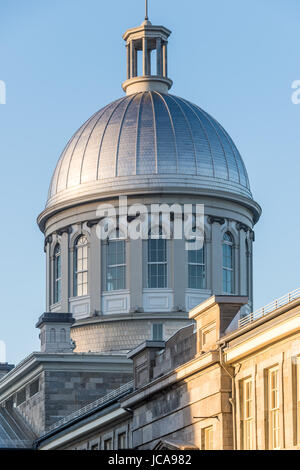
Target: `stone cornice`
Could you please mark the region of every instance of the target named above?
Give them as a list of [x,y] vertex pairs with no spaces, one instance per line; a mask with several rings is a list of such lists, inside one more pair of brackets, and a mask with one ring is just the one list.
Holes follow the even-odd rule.
[[165,187],[161,185],[159,187],[140,187],[134,188],[134,184],[132,182],[132,186],[125,189],[122,188],[108,189],[99,195],[99,192],[91,193],[83,195],[76,195],[70,194],[67,200],[61,201],[57,201],[45,209],[39,216],[37,221],[41,231],[45,231],[45,225],[48,219],[54,215],[66,209],[92,202],[103,201],[109,198],[114,198],[124,194],[128,196],[147,196],[168,195],[174,197],[175,193],[179,197],[183,194],[189,196],[193,195],[197,196],[212,197],[218,199],[223,199],[227,201],[231,201],[241,205],[247,208],[252,212],[254,219],[254,223],[256,223],[260,217],[262,211],[259,205],[253,200],[243,195],[240,195],[218,189],[212,190],[208,188],[191,187],[169,186]]

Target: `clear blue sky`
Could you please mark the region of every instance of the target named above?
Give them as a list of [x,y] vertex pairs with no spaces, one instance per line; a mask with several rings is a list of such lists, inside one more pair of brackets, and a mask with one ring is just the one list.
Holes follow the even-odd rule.
[[[36,225],[36,217],[43,209],[52,172],[66,142],[77,128],[98,109],[122,95],[121,83],[125,78],[125,51],[122,35],[126,28],[141,24],[144,13],[144,0],[113,1],[89,0],[0,0],[0,79],[7,83],[7,104],[0,107],[1,209],[1,271],[0,338],[7,343],[7,360],[16,363],[32,351],[39,349],[38,332],[33,325],[45,308],[45,261],[43,249],[43,237]],[[163,24],[173,31],[170,42],[169,73],[174,82],[173,93],[197,103],[222,123],[237,144],[247,166],[254,197],[263,207],[263,215],[256,229],[254,266],[255,306],[259,307],[295,288],[300,287],[300,248],[298,244],[300,229],[299,202],[300,144],[300,107],[291,103],[291,83],[300,77],[299,21],[300,13],[300,0],[150,0],[150,18],[153,23]]]

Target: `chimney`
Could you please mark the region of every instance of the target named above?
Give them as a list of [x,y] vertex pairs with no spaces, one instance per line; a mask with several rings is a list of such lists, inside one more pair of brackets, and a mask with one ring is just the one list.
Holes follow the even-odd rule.
[[71,326],[75,321],[71,313],[44,313],[39,319],[36,327],[40,329],[41,352],[52,353],[72,353],[75,348],[74,343],[71,338]]

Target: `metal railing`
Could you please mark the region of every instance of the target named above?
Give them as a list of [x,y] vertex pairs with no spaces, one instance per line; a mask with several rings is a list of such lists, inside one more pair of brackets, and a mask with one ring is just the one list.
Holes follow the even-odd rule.
[[272,312],[294,300],[300,297],[300,288],[299,288],[291,292],[261,308],[256,311],[251,313],[240,319],[238,324],[239,328],[247,325]]
[[92,411],[98,407],[107,403],[113,399],[126,393],[127,392],[129,393],[133,389],[134,381],[131,381],[114,390],[113,390],[104,396],[72,413],[61,419],[49,427],[47,429],[45,435],[54,430],[71,421],[84,415],[90,411]]

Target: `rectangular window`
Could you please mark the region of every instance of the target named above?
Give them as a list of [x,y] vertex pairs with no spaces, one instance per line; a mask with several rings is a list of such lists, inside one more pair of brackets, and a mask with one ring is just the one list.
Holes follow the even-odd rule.
[[16,402],[17,406],[18,406],[25,402],[26,400],[26,388],[23,388],[19,393],[18,391],[16,398]]
[[205,450],[213,450],[213,425],[202,430],[202,449]]
[[118,435],[118,449],[126,449],[127,447],[127,438],[126,433],[122,433]]
[[32,382],[29,387],[29,393],[30,397],[31,397],[38,393],[39,391],[39,380],[35,380],[37,381]]
[[94,443],[96,444],[92,444],[90,447],[90,450],[93,451],[98,451],[99,449],[99,445],[98,443]]
[[167,288],[167,247],[165,239],[157,239],[153,238],[148,240],[148,288]]
[[153,324],[152,327],[152,337],[153,341],[162,341],[163,339],[163,324]]
[[253,390],[252,379],[248,378],[241,382],[241,425],[242,449],[247,450],[253,450],[253,417],[254,413],[253,406]]
[[104,450],[113,450],[112,445],[112,438],[108,438],[110,439],[106,439],[104,442]]
[[200,250],[188,250],[188,287],[192,289],[206,289],[205,261],[204,256],[204,250],[203,248]]
[[269,439],[269,449],[280,449],[280,406],[279,383],[279,369],[280,368],[276,367],[268,370],[268,417]]
[[107,260],[107,291],[122,290],[126,288],[126,264],[125,245],[125,241],[120,240],[120,241],[108,241]]
[[74,256],[74,269],[75,267],[74,276],[74,297],[79,296],[77,297],[88,295],[88,242],[87,237],[83,236],[78,239],[75,247]]

